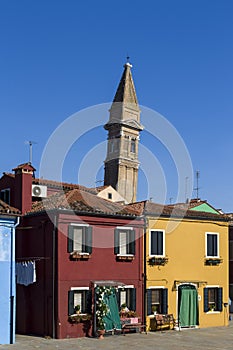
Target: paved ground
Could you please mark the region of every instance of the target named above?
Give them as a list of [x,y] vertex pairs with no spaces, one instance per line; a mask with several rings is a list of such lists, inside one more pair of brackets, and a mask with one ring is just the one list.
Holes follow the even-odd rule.
[[83,338],[60,340],[47,339],[36,337],[16,335],[16,343],[12,345],[0,345],[0,350],[29,350],[33,349],[48,350],[76,350],[80,349],[87,350],[96,350],[100,349],[113,350],[117,349],[128,350],[132,349],[135,350],[150,350],[154,349],[161,350],[233,350],[233,321],[231,321],[229,327],[219,327],[213,328],[176,331],[151,332],[147,334],[132,333],[125,336],[121,335],[107,336],[102,341],[95,338]]

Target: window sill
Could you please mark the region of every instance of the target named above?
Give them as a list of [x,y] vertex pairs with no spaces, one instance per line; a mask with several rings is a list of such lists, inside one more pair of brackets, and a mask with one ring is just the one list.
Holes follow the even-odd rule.
[[84,313],[86,314],[81,313],[79,314],[73,314],[68,317],[68,321],[71,323],[80,323],[91,320],[92,316],[93,315],[88,314]]
[[207,314],[220,314],[220,311],[209,311],[207,312],[205,313]]
[[150,256],[149,259],[148,263],[150,263],[148,264],[152,266],[157,265],[161,265],[163,266],[168,263],[168,258],[159,256]]
[[120,261],[130,261],[134,260],[134,255],[130,254],[123,255],[119,254],[117,254],[116,259]]
[[74,252],[70,253],[70,259],[73,259],[71,260],[75,259],[86,260],[90,259],[91,255],[88,253],[87,253]]

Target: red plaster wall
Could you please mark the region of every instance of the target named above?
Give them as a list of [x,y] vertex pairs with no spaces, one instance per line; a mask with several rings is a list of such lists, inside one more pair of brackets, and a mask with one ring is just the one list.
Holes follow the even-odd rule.
[[[73,337],[80,336],[80,327],[72,326],[67,322],[68,310],[68,292],[71,287],[90,287],[90,281],[103,280],[109,280],[120,281],[127,285],[133,285],[137,288],[136,297],[137,306],[136,311],[139,316],[143,317],[142,311],[143,307],[143,239],[142,235],[143,231],[143,221],[139,222],[135,220],[131,222],[127,220],[95,217],[81,217],[84,221],[89,223],[93,228],[93,248],[90,260],[84,261],[78,260],[70,261],[67,249],[67,240],[68,224],[80,221],[78,217],[69,217],[61,215],[59,219],[58,252],[59,261],[58,268],[58,316],[59,320],[58,331],[58,338]],[[136,240],[135,259],[131,262],[123,262],[117,261],[114,252],[114,229],[118,226],[124,226],[134,227],[136,234]],[[95,248],[96,245],[101,245],[106,247],[101,247]],[[135,227],[139,224],[141,228]],[[107,249],[106,245],[111,245]]]

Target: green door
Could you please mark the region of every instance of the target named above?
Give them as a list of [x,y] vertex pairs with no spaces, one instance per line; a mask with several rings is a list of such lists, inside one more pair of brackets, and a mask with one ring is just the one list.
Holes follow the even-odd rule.
[[196,289],[194,285],[185,284],[178,287],[178,295],[179,325],[181,327],[191,327],[196,326],[199,324],[198,307],[198,294]]
[[109,311],[108,312],[104,318],[105,328],[106,331],[110,331],[115,329],[117,330],[121,330],[121,324],[119,315],[119,311],[117,302],[115,288],[111,288],[111,293],[105,294],[104,295],[103,299],[107,306]]

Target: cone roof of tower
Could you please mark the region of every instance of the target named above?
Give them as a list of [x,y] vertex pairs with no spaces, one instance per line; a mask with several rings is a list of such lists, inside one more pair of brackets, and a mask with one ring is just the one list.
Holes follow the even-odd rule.
[[130,104],[134,104],[138,105],[138,103],[134,84],[132,76],[131,69],[132,65],[128,62],[124,65],[124,70],[114,98],[113,103],[116,102],[126,103]]

